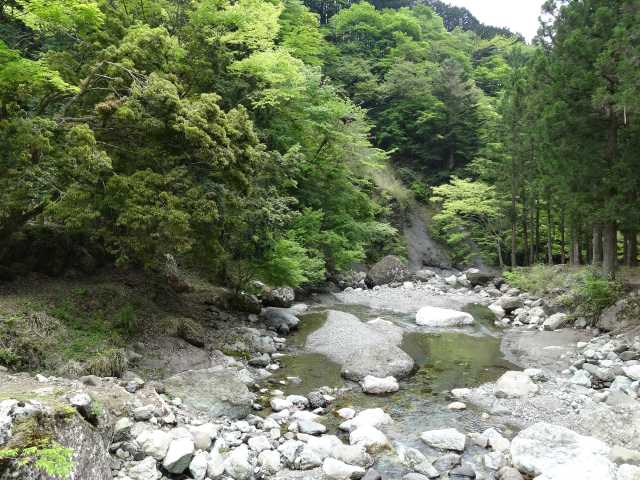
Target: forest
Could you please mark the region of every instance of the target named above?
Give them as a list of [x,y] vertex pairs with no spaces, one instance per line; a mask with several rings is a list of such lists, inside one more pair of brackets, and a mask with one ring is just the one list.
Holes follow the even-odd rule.
[[[390,170],[412,197],[433,211],[433,229],[460,265],[479,252],[489,264],[504,267],[542,263],[598,264],[611,276],[619,264],[637,264],[640,129],[635,117],[640,105],[638,68],[640,63],[640,4],[633,0],[547,1],[538,35],[530,45],[518,34],[482,24],[467,11],[436,1],[359,3],[317,0],[1,0],[0,7],[0,277],[11,277],[38,267],[24,255],[23,241],[37,234],[39,245],[58,241],[61,232],[121,266],[157,268],[171,256],[221,282],[239,286],[253,279],[290,286],[319,282],[333,274],[402,250],[401,223],[403,200],[376,172]],[[84,248],[72,254],[81,263]]]

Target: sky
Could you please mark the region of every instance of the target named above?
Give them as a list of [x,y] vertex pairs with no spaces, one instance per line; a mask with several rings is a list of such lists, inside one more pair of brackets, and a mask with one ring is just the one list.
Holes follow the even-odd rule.
[[507,27],[513,31],[520,33],[529,41],[534,37],[537,32],[538,26],[538,19],[544,0],[443,0],[447,3],[461,7],[465,7],[478,19],[485,24],[501,27]]

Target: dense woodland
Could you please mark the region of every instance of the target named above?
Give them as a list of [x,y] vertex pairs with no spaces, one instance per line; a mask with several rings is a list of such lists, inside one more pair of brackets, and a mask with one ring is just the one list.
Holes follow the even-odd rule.
[[34,225],[46,225],[92,241],[117,264],[157,268],[169,253],[220,281],[242,284],[255,277],[275,285],[301,285],[401,249],[397,211],[403,207],[392,189],[374,174],[389,164],[414,197],[434,209],[433,227],[461,264],[478,252],[495,265],[526,265],[538,262],[604,263],[605,273],[612,274],[619,259],[632,266],[637,260],[640,133],[635,114],[640,106],[640,4],[635,0],[547,2],[540,32],[532,46],[510,32],[481,24],[468,12],[436,1],[406,5],[400,2],[350,3],[289,0],[1,0],[0,11],[0,262],[7,271],[29,270],[12,246]]

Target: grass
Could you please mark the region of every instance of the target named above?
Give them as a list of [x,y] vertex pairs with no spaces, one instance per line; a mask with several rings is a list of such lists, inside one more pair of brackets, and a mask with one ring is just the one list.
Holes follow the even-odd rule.
[[503,276],[510,285],[538,296],[543,296],[562,292],[555,300],[572,309],[575,316],[583,316],[594,321],[607,308],[615,303],[623,294],[622,282],[610,280],[604,277],[596,270],[590,267],[575,267],[536,265],[528,268],[519,268],[512,271],[504,272]]

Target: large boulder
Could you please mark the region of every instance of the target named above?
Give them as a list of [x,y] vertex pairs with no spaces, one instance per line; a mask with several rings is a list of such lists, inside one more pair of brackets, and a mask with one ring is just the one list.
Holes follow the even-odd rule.
[[464,451],[466,440],[466,436],[455,429],[450,428],[448,429],[435,430],[423,432],[420,437],[426,444],[432,447],[445,450]]
[[369,375],[365,377],[361,383],[362,388],[365,393],[376,395],[397,392],[399,389],[399,385],[396,379],[393,377],[380,378]]
[[112,476],[108,451],[108,444],[98,430],[72,408],[65,408],[58,405],[49,406],[37,401],[20,401],[10,399],[0,402],[0,431],[0,448],[4,451],[16,451],[17,455],[13,458],[5,457],[0,464],[0,480],[28,479],[33,480],[50,480],[54,474],[38,466],[39,461],[51,465],[50,457],[57,459],[56,468],[68,478],[88,480],[110,480]]
[[473,317],[467,313],[454,310],[428,306],[420,308],[416,315],[416,324],[423,326],[438,328],[456,327],[470,325],[474,323]]
[[556,330],[564,326],[568,319],[568,316],[564,313],[555,313],[549,317],[544,321],[543,326],[544,330],[548,330],[551,331]]
[[538,391],[538,387],[526,373],[517,371],[508,371],[499,378],[494,387],[494,395],[499,398],[517,398],[529,396],[530,394],[534,394]]
[[496,275],[492,273],[486,271],[482,271],[478,269],[473,268],[466,271],[465,275],[467,279],[471,284],[473,286],[481,285],[485,285],[493,281],[496,277]]
[[397,282],[402,282],[410,277],[410,273],[405,262],[399,257],[390,254],[372,266],[367,275],[368,282],[372,285],[382,285]]
[[513,465],[519,470],[528,475],[546,480],[566,480],[570,479],[591,480],[615,480],[615,465],[608,459],[609,447],[601,441],[594,438],[580,435],[566,428],[545,423],[538,423],[520,432],[513,440],[510,449]]
[[281,287],[277,288],[267,289],[262,296],[262,303],[266,306],[286,308],[290,307],[293,303],[295,299],[295,293],[293,288],[289,287]]
[[300,321],[296,315],[298,310],[288,308],[270,307],[262,309],[261,315],[268,327],[282,334],[287,334],[291,330],[295,329],[299,325]]
[[522,299],[518,297],[505,295],[499,298],[495,303],[497,305],[501,307],[506,313],[510,313],[515,310],[524,306],[524,303]]
[[175,397],[180,397],[187,406],[206,413],[214,417],[227,416],[233,418],[242,418],[251,413],[254,397],[245,385],[233,371],[210,368],[211,369],[193,370],[187,371],[170,377],[163,382],[167,393]]
[[626,328],[630,326],[639,324],[640,312],[640,296],[635,295],[621,299],[612,306],[606,309],[601,313],[596,326],[602,330],[609,331],[613,331]]
[[398,347],[402,340],[401,327],[395,327],[398,331],[390,332],[388,325],[383,329],[363,323],[355,316],[344,312],[334,311],[328,311],[327,319],[323,326],[307,337],[306,350],[323,355],[342,366],[342,375],[346,378],[358,381],[369,375],[381,378],[392,376],[398,378],[406,376],[412,371],[414,363],[411,357]]

